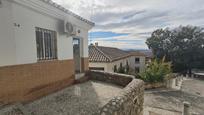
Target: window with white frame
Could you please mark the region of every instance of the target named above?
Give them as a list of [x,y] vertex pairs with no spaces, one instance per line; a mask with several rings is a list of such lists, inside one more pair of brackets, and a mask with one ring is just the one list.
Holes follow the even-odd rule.
[[57,41],[56,32],[51,30],[44,29],[36,27],[36,35],[37,51],[37,59],[40,60],[50,60],[57,59]]

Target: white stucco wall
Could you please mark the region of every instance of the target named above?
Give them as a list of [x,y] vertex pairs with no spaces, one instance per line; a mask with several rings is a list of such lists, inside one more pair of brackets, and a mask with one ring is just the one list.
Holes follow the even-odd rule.
[[11,3],[3,0],[2,2],[2,6],[0,6],[0,65],[4,66],[5,65],[11,65],[16,62],[15,43],[13,27],[12,18],[12,10]]
[[120,59],[122,60],[115,61],[111,63],[108,63],[107,69],[108,67],[108,72],[114,72],[114,65],[118,66],[116,67],[119,68],[120,66],[120,64],[121,62],[123,67],[124,65],[125,67],[126,63],[127,60],[130,65],[129,60],[129,58],[124,58],[126,59]]
[[[145,70],[145,57],[143,56],[131,56],[129,60],[130,60],[130,67],[134,69],[135,67],[139,67],[141,73],[142,72]],[[135,63],[135,58],[139,58],[139,63]]]
[[[81,32],[75,36],[81,38],[82,43],[82,50],[81,57],[88,57],[88,31],[90,28],[86,23],[67,14],[62,12],[51,6],[41,1],[31,0],[33,5],[27,6],[25,5],[30,3],[30,1],[24,0],[20,0],[16,2],[8,2],[7,0],[3,0],[3,4],[0,8],[0,46],[0,66],[10,65],[23,64],[33,63],[37,62],[37,53],[36,42],[35,27],[38,27],[55,31],[57,32],[57,47],[58,59],[60,60],[73,59],[73,44],[72,46],[73,37],[67,35],[63,32],[64,26],[64,21],[66,18],[71,20],[69,21],[74,24]],[[34,5],[38,4],[43,5],[39,9],[35,9]],[[14,23],[19,24],[21,27],[14,26]],[[49,11],[44,9],[49,8]],[[36,8],[40,6],[35,6]],[[41,9],[43,6],[43,10]]]
[[61,60],[68,59],[72,59],[73,57],[72,37],[66,37],[68,36],[62,32],[64,31],[60,28],[63,28],[63,20],[61,20],[39,13],[27,8],[21,6],[17,4],[13,4],[13,10],[14,22],[21,25],[19,28],[15,28],[16,49],[17,59],[17,64],[30,63],[32,63],[37,62],[36,41],[35,31],[35,27],[45,28],[46,29],[56,31],[57,33],[58,59]]
[[101,63],[89,62],[89,67],[100,67],[104,68],[104,71],[108,72],[112,72],[108,69],[108,63]]
[[82,29],[81,27],[80,31],[81,29],[81,33],[79,34],[78,35],[82,37],[82,47],[83,45],[82,50],[82,57],[86,57],[87,59],[88,55],[88,30]]

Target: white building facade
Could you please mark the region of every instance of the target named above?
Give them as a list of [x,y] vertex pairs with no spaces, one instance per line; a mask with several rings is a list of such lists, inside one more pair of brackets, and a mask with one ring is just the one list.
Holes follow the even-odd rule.
[[[42,95],[40,94],[35,94],[34,91],[32,96],[25,97],[22,100],[22,95],[30,90],[30,89],[44,85],[53,84],[58,83],[63,85],[58,85],[57,88],[51,86],[43,88],[45,89],[47,88],[51,90],[41,94],[43,95],[48,93],[72,83],[73,83],[75,71],[82,72],[88,70],[88,32],[95,24],[73,13],[59,5],[49,0],[1,0],[0,5],[0,74],[0,79],[4,79],[0,81],[0,88],[6,89],[0,91],[0,101],[22,101],[31,99],[36,97],[35,95]],[[78,50],[74,51],[74,46],[78,46]],[[62,83],[67,79],[67,84]],[[80,58],[75,58],[76,53],[78,53],[76,56]],[[22,92],[20,94],[16,92]],[[11,95],[17,95],[14,97]],[[71,29],[67,31],[64,30]],[[67,28],[65,27],[70,26]]]
[[119,49],[110,47],[94,46],[89,46],[89,69],[94,70],[102,70],[106,72],[115,72],[115,69],[113,68],[117,68],[118,69],[122,64],[122,67],[125,67],[128,63],[128,65],[130,69],[131,73],[139,73],[144,71],[145,69],[145,57],[143,54],[139,53],[130,54],[126,52]]

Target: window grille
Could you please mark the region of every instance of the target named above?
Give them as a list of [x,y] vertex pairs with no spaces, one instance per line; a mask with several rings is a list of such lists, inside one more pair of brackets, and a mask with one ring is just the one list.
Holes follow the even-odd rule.
[[57,41],[56,32],[54,31],[49,30],[36,27],[36,35],[37,51],[37,59],[40,60],[50,60],[57,59]]

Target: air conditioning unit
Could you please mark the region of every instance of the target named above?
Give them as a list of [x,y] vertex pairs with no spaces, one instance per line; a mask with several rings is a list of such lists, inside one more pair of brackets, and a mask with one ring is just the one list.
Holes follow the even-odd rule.
[[71,36],[78,34],[77,33],[76,26],[71,23],[67,21],[65,21],[64,24],[64,32]]

